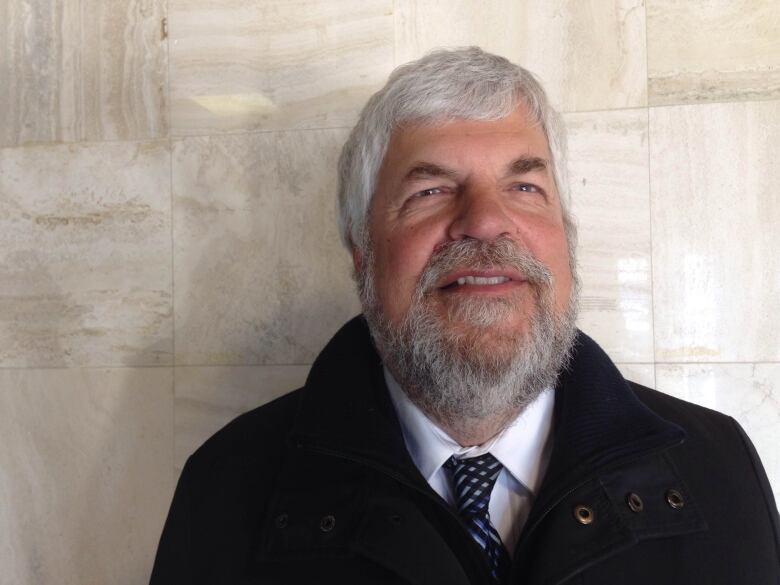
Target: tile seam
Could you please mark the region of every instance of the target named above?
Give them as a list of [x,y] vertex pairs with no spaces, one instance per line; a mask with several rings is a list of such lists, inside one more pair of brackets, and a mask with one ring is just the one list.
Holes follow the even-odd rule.
[[[80,365],[57,366],[0,366],[0,371],[47,370],[108,370],[161,369],[208,368],[266,368],[311,367],[313,363],[287,363],[265,364],[231,364],[189,364],[167,365],[100,365],[78,366]],[[737,365],[780,365],[780,361],[764,360],[752,361],[684,362],[650,362],[618,361],[612,362],[616,365],[673,366],[714,366]]]
[[153,364],[127,365],[79,365],[45,366],[30,365],[24,366],[0,366],[0,371],[45,370],[99,370],[114,369],[118,370],[149,369],[167,369],[188,368],[256,368],[279,367],[311,367],[313,363],[286,363],[282,364],[190,364],[168,365]]
[[645,95],[646,103],[645,108],[647,139],[647,182],[648,212],[650,253],[649,257],[650,267],[651,332],[653,367],[653,378],[654,386],[657,386],[657,377],[656,332],[656,301],[655,297],[654,248],[653,203],[652,191],[651,148],[652,141],[650,122],[650,99],[649,38],[648,15],[647,2],[643,2],[645,36],[644,40],[645,56]]
[[780,97],[771,97],[773,98],[759,99],[746,99],[742,100],[738,99],[728,100],[714,100],[691,102],[684,102],[664,104],[652,104],[648,103],[648,108],[657,109],[669,108],[690,107],[713,105],[753,104],[758,104],[780,102]]
[[101,140],[55,141],[28,142],[24,144],[0,146],[0,151],[42,148],[49,148],[79,146],[87,147],[111,144],[142,144],[157,143],[166,144],[188,139],[229,137],[277,133],[290,133],[333,130],[351,130],[351,126],[334,126],[330,127],[304,128],[286,128],[262,130],[254,130],[239,132],[223,132],[208,134],[193,134],[160,136],[156,137]]
[[170,216],[170,244],[171,320],[171,344],[173,369],[171,375],[171,399],[172,403],[170,424],[171,428],[171,477],[172,485],[176,485],[177,474],[176,457],[176,436],[177,432],[176,421],[176,340],[175,279],[174,202],[174,148],[172,132],[173,121],[172,116],[171,81],[171,51],[169,11],[169,0],[164,0],[164,23],[163,27],[166,56],[166,93],[168,118],[167,123],[167,138],[169,157],[169,194]]
[[[109,144],[137,144],[174,142],[188,139],[230,137],[274,133],[290,133],[331,130],[351,130],[352,126],[337,125],[305,128],[286,128],[260,129],[231,132],[176,134],[169,128],[168,135],[154,137],[119,139],[63,141],[50,141],[30,142],[0,146],[0,151],[17,149],[76,146],[93,146]],[[615,108],[608,108],[589,110],[559,110],[560,115],[594,114],[603,113],[683,107],[692,107],[713,105],[758,104],[780,103],[780,98],[759,100],[705,101],[699,102]],[[172,104],[168,104],[169,111]]]

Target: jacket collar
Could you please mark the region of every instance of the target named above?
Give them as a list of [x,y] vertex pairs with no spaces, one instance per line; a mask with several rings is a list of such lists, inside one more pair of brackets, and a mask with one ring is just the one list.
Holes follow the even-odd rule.
[[578,330],[570,362],[560,375],[556,387],[556,401],[553,426],[553,449],[548,469],[524,530],[526,535],[554,504],[567,493],[602,471],[680,443],[686,438],[683,429],[657,415],[639,400],[614,364],[595,341]]
[[599,467],[634,452],[669,442],[678,442],[685,436],[681,428],[663,419],[641,403],[610,359],[594,341],[582,332],[578,332],[573,351],[573,357],[568,366],[560,375],[556,389],[556,403],[553,460],[547,474],[553,479],[561,474],[572,475],[575,469]]
[[296,445],[324,450],[355,459],[403,476],[422,485],[427,485],[419,473],[406,449],[400,425],[389,397],[384,379],[382,365],[369,333],[367,325],[362,315],[352,319],[339,330],[314,362],[302,392],[298,413],[290,434],[290,440]]
[[[424,482],[406,450],[400,426],[389,398],[382,373],[381,361],[376,352],[364,318],[360,316],[348,322],[331,340],[314,363],[302,393],[299,411],[291,433],[291,440],[344,455],[399,474],[416,483]],[[550,492],[552,486],[564,487],[582,480],[600,468],[683,440],[684,432],[677,426],[661,418],[642,404],[602,349],[584,333],[578,332],[571,361],[559,377],[556,389],[552,456],[541,490]]]

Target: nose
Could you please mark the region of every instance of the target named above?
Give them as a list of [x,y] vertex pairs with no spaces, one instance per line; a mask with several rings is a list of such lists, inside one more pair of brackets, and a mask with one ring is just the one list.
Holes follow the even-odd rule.
[[487,241],[495,239],[500,236],[512,234],[516,227],[506,209],[500,194],[488,187],[473,187],[463,190],[460,194],[456,209],[456,213],[449,227],[449,235],[452,240],[470,238]]

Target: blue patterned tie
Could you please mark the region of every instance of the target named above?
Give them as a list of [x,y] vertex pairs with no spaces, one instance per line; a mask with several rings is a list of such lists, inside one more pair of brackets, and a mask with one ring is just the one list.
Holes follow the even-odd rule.
[[452,483],[457,500],[458,510],[472,537],[481,547],[486,552],[494,578],[499,582],[506,582],[510,566],[509,555],[489,517],[489,501],[495,482],[503,467],[501,463],[489,453],[477,457],[462,459],[450,458],[443,466],[452,473]]

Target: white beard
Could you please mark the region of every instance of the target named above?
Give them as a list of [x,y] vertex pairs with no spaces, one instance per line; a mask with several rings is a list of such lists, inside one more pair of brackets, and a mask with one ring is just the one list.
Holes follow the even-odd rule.
[[[373,271],[374,258],[370,249],[364,259],[365,271],[357,276],[361,301],[371,333],[383,362],[412,401],[430,418],[449,428],[455,428],[473,421],[517,413],[531,403],[544,389],[554,385],[558,374],[568,361],[576,331],[576,278],[567,310],[561,316],[555,313],[552,277],[547,267],[510,239],[505,237],[490,242],[459,240],[439,249],[432,257],[423,271],[408,312],[400,324],[395,327],[385,318],[376,295]],[[457,268],[484,270],[501,267],[516,269],[525,277],[533,295],[534,305],[525,334],[501,333],[498,326],[520,309],[508,298],[465,297],[452,302],[445,319],[437,314],[432,293],[443,275]],[[490,343],[483,347],[479,340],[488,338]]]

